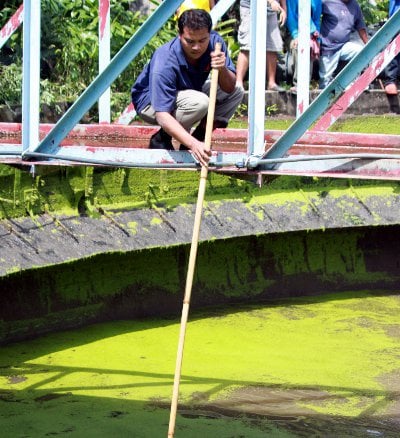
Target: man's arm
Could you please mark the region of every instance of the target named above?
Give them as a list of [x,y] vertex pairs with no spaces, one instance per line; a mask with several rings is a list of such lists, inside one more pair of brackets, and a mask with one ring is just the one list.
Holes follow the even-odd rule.
[[218,79],[218,83],[220,87],[223,91],[227,93],[231,93],[234,91],[236,83],[236,75],[230,70],[226,66],[226,57],[224,51],[216,52],[214,51],[210,53],[211,59],[211,67],[219,70]]
[[211,155],[211,152],[205,150],[205,144],[201,142],[192,136],[182,126],[170,113],[166,112],[156,112],[156,119],[161,128],[174,138],[176,140],[182,144],[186,145],[192,152],[195,158],[203,165],[207,164]]
[[363,29],[359,29],[358,32],[361,39],[364,43],[365,44],[367,44],[368,40],[368,37],[367,32],[365,28],[361,28]]

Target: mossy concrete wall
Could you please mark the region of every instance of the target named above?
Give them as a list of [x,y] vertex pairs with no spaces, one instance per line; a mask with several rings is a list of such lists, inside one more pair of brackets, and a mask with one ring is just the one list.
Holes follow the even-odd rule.
[[[284,233],[228,239],[202,243],[199,248],[191,305],[197,307],[220,303],[247,302],[348,290],[356,290],[361,288],[394,289],[400,285],[400,256],[393,246],[393,241],[400,239],[400,227],[381,227],[377,228],[350,229]],[[181,306],[186,276],[189,245],[178,245],[165,248],[157,248],[121,253],[100,254],[96,256],[67,263],[19,272],[0,278],[0,318],[1,322],[0,337],[2,342],[19,339],[66,327],[73,327],[96,321],[124,318],[137,318],[160,315],[178,315]]]
[[[39,168],[39,174],[0,165],[0,341],[5,342],[37,335],[44,332],[112,318],[131,318],[179,312],[183,295],[199,177],[197,172],[187,172],[86,168]],[[399,237],[400,199],[398,182],[353,182],[342,180],[280,177],[261,188],[248,182],[217,174],[209,175],[193,289],[192,306],[230,302],[249,301],[372,287],[387,288],[398,287],[400,261],[392,242]]]

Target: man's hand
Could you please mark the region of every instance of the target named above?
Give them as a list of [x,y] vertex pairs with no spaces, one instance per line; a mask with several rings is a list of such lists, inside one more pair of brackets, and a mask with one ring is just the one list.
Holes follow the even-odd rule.
[[223,51],[219,51],[219,52],[214,51],[210,53],[211,61],[211,67],[219,70],[225,67],[226,61],[226,57],[224,52]]
[[194,157],[202,166],[206,166],[207,165],[209,161],[211,156],[211,152],[210,150],[206,150],[205,143],[199,141],[193,137],[192,136],[193,140],[188,148],[189,147]]

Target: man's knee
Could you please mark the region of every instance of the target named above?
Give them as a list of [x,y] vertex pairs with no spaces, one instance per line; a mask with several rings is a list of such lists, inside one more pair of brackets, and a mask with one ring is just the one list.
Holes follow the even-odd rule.
[[239,105],[240,105],[243,99],[244,95],[244,89],[241,87],[236,85],[235,88],[235,90],[231,93],[231,97],[234,102],[236,102],[237,107]]
[[203,114],[202,118],[206,113],[207,115],[209,104],[209,98],[206,94],[202,93],[194,104],[195,108],[196,108],[196,112]]

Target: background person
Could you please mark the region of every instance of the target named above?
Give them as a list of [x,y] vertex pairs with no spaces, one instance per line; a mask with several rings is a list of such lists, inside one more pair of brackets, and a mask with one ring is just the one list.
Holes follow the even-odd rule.
[[[234,65],[227,52],[227,48],[221,36],[216,32],[211,30],[212,22],[210,14],[202,9],[190,9],[182,13],[178,20],[179,35],[156,50],[151,59],[137,79],[131,90],[132,101],[139,117],[148,123],[161,125],[161,129],[151,137],[149,148],[173,150],[172,137],[192,151],[195,158],[203,165],[207,163],[211,154],[205,147],[204,139],[209,100],[210,81],[206,81],[212,68],[218,69],[218,87],[215,111],[214,128],[225,127],[243,98],[243,90],[236,86],[236,78]],[[221,43],[222,49],[217,53],[214,49],[217,42]],[[191,127],[200,122],[192,136],[190,133]]]
[[192,9],[203,9],[207,11],[208,12],[212,11],[211,10],[215,5],[215,1],[213,0],[185,0],[178,9],[176,13],[176,17],[179,18],[179,17],[185,10]]
[[[276,73],[278,58],[278,53],[283,51],[283,42],[279,26],[283,26],[286,21],[286,0],[268,0],[266,9],[267,17],[266,52],[266,67],[268,79],[267,90],[282,91],[285,90],[276,83]],[[237,85],[243,88],[244,84],[244,80],[249,66],[249,54],[251,38],[250,35],[250,0],[240,0],[240,23],[238,33],[238,40],[240,47],[237,63]]]
[[[319,71],[319,87],[323,90],[331,81],[340,61],[350,61],[364,48],[362,43],[367,44],[368,39],[365,22],[359,5],[356,0],[323,0],[322,6],[321,35]],[[353,31],[357,31],[362,41],[361,43],[349,40]]]
[[[385,69],[384,74],[384,86],[389,102],[390,107],[390,111],[395,113],[400,114],[400,110],[398,96],[397,82],[400,75],[400,53],[398,53],[395,58],[391,61]],[[389,18],[400,8],[400,0],[390,0],[389,5]]]
[[[298,42],[299,28],[299,0],[286,0],[287,4],[287,21],[286,25],[291,37],[290,46],[290,50],[292,57],[294,70],[293,71],[293,86],[290,91],[296,92],[297,83]],[[319,44],[320,24],[322,8],[322,4],[321,0],[311,0],[310,34],[311,57],[310,76],[313,70],[313,61],[318,61],[319,57]]]

